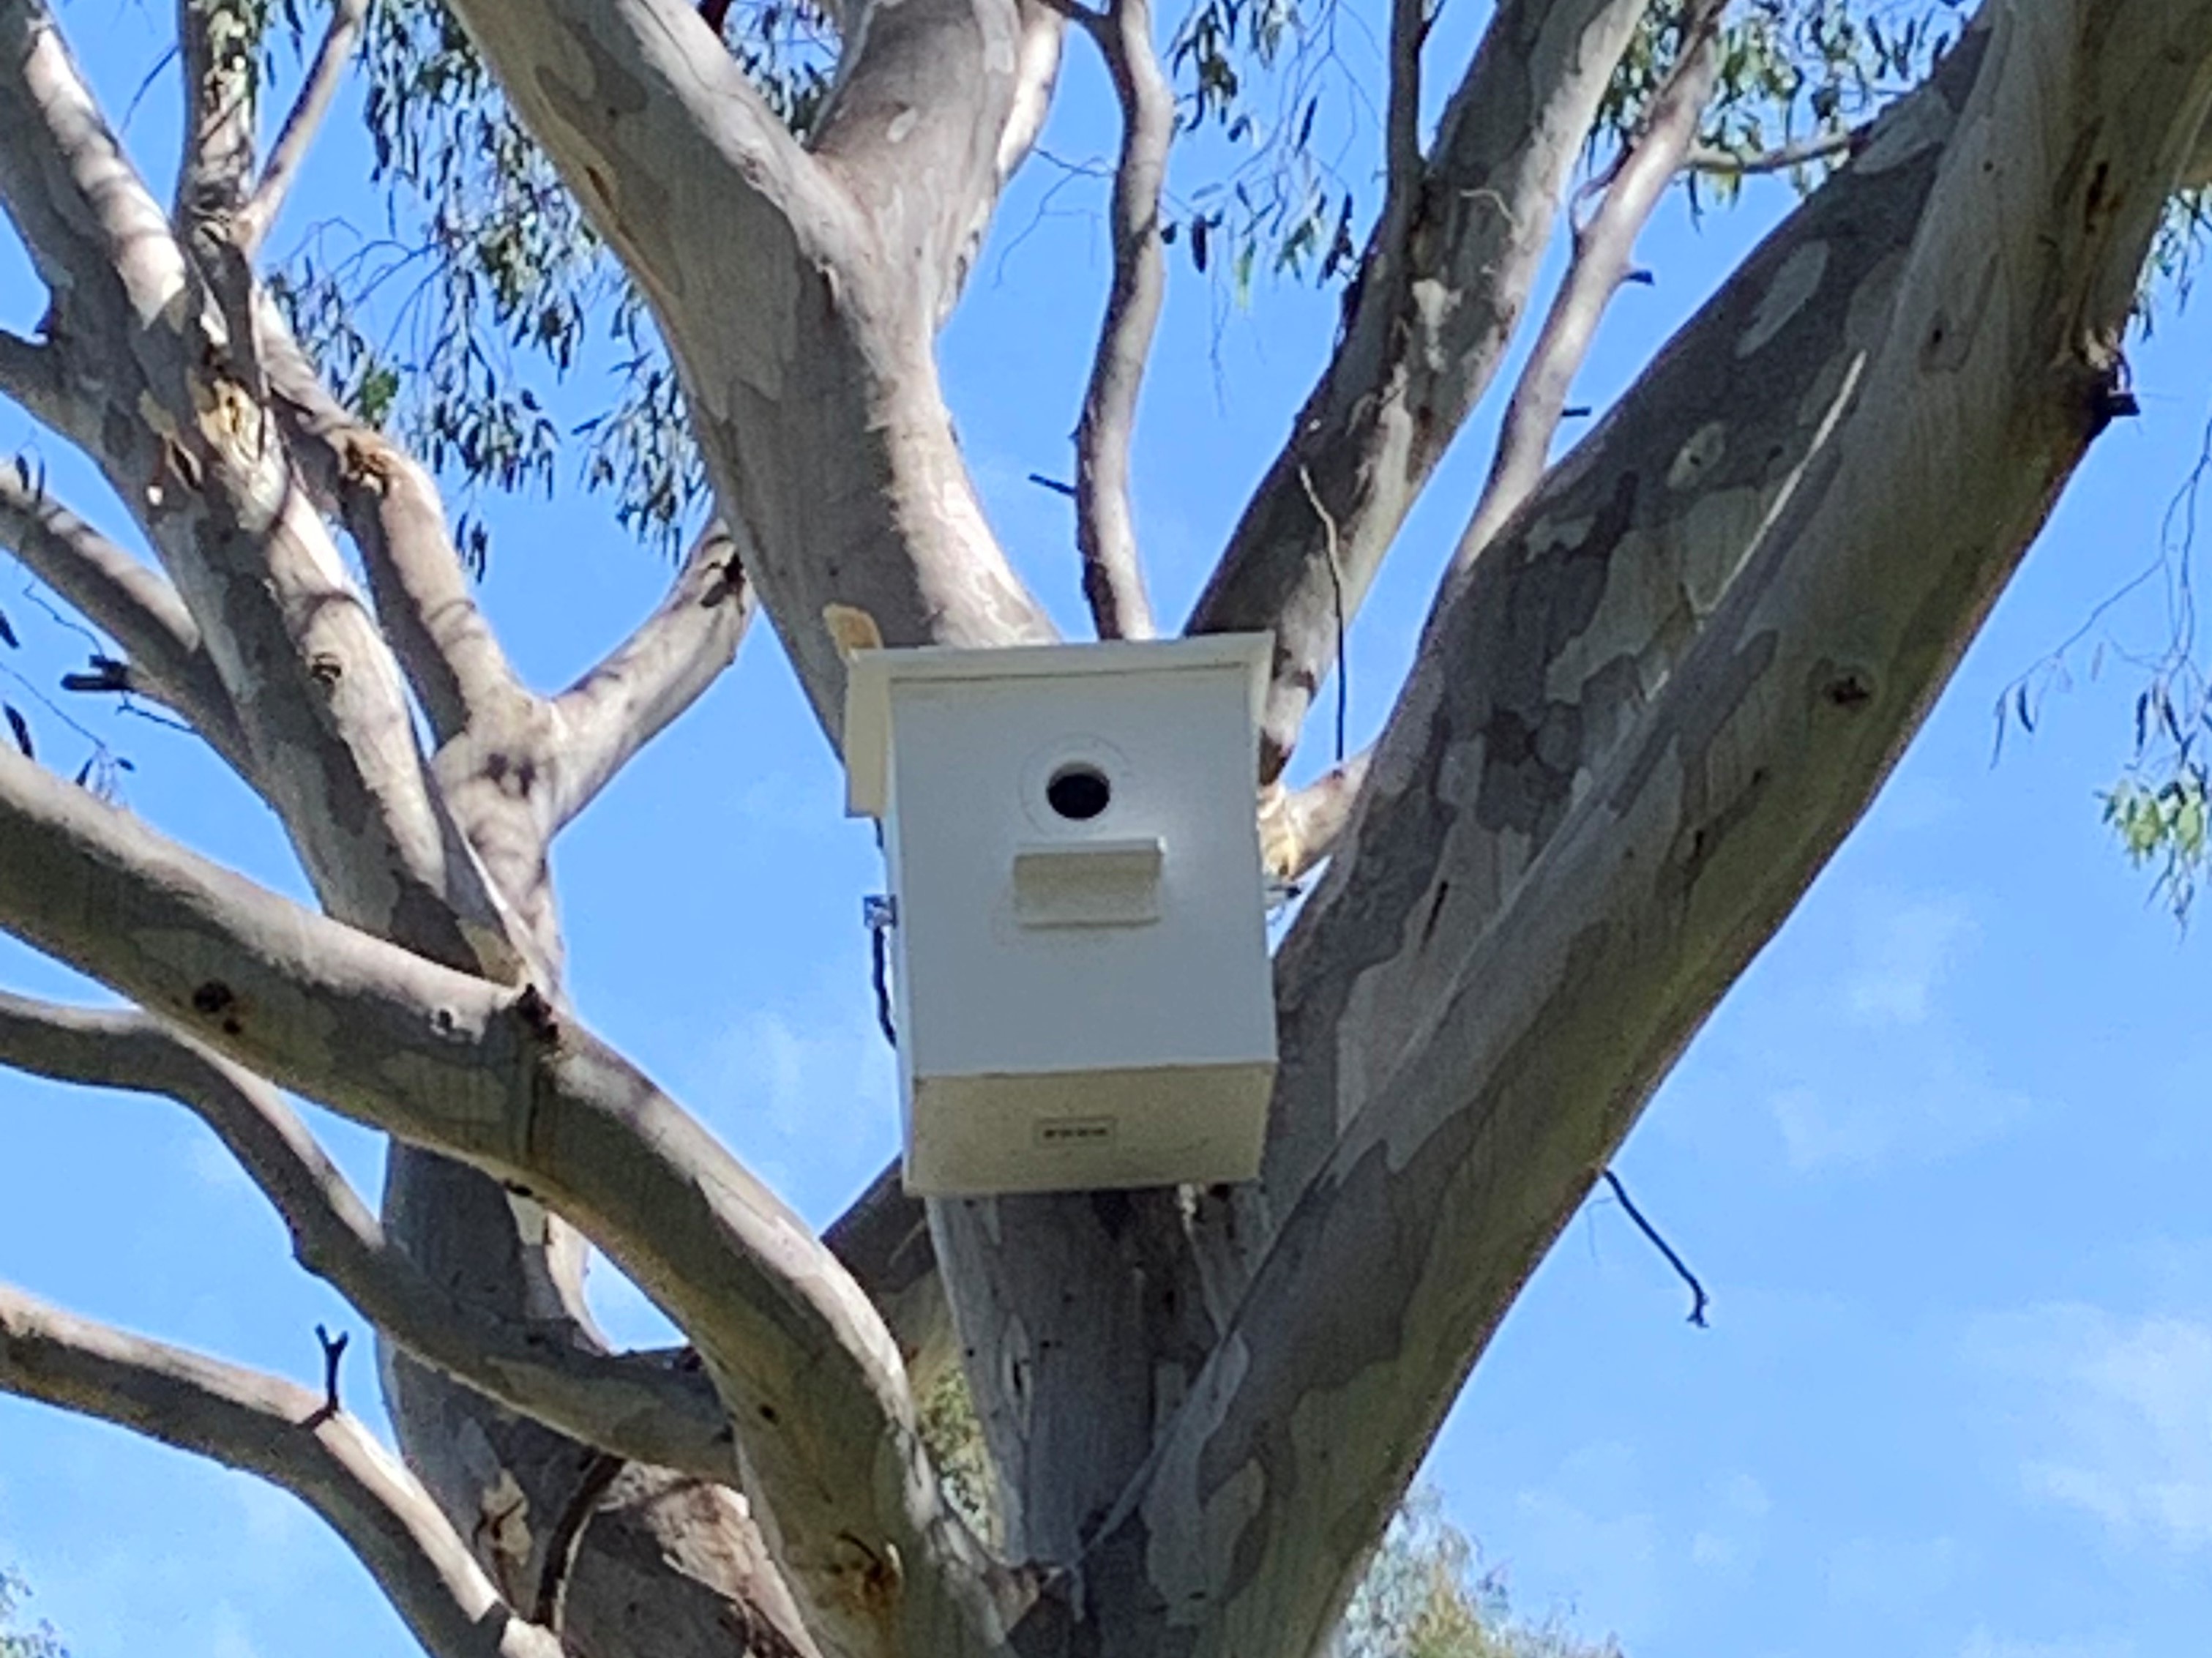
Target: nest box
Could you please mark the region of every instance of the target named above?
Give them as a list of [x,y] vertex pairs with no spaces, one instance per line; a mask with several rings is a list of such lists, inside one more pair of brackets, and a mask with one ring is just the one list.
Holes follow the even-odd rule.
[[879,819],[893,903],[893,1004],[905,1116],[905,1185],[914,1193],[941,1195],[1237,1181],[1256,1175],[1275,1064],[1275,1025],[1254,787],[1258,714],[1272,650],[1267,636],[1223,635],[1172,641],[974,650],[936,648],[860,653],[851,660],[844,730],[850,811]]

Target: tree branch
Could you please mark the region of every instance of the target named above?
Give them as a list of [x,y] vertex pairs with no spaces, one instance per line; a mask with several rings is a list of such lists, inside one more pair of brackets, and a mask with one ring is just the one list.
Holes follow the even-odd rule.
[[330,393],[270,306],[261,306],[260,326],[275,407],[294,456],[319,498],[336,510],[361,554],[380,619],[441,746],[467,729],[509,722],[528,698],[477,601],[449,534],[438,489],[420,464],[380,434],[361,424]]
[[229,698],[201,644],[198,626],[167,579],[104,537],[43,492],[20,463],[0,466],[0,545],[122,647],[130,659],[127,685],[182,714],[242,774],[251,777],[251,758]]
[[[1471,1364],[1679,1050],[1858,818],[2109,413],[2142,257],[2212,92],[2212,0],[2068,0],[2028,8],[1999,0],[1855,160],[1772,240],[1646,376],[1674,383],[1669,417],[1633,441],[1626,404],[1437,604],[1413,683],[1386,732],[1354,840],[1300,921],[1307,937],[1280,969],[1294,1090],[1322,1090],[1339,1123],[1314,1179],[1281,1190],[1286,1218],[1224,1340],[1090,1566],[1147,1575],[1157,1605],[1184,1605],[1185,1562],[1235,1562],[1177,1635],[1188,1658],[1317,1640],[1351,1584],[1314,1576],[1314,1539],[1376,1535]],[[1796,402],[1814,428],[1801,462],[1768,453],[1785,422],[1742,397]],[[1670,495],[1682,527],[1665,536],[1638,521]],[[1549,707],[1576,726],[1552,725],[1543,744],[1520,719]],[[1595,517],[1566,515],[1575,487],[1596,489]]]
[[1686,152],[1684,163],[1691,171],[1721,177],[1750,177],[1787,171],[1846,155],[1863,140],[1863,131],[1854,130],[1793,142],[1753,155],[1742,156],[1723,150],[1692,145]]
[[1173,93],[1153,46],[1150,0],[1113,0],[1104,15],[1087,15],[1085,27],[1103,55],[1121,110],[1123,137],[1112,193],[1113,273],[1109,299],[1077,434],[1077,537],[1083,562],[1083,588],[1100,639],[1146,639],[1156,633],[1139,553],[1130,489],[1130,452],[1139,397],[1164,296],[1165,274],[1158,206],[1176,121]]
[[502,1602],[457,1534],[411,1476],[351,1416],[328,1412],[321,1395],[304,1388],[73,1316],[11,1289],[0,1286],[0,1390],[91,1416],[270,1480],[300,1497],[343,1537],[433,1658],[561,1658],[561,1644],[550,1631],[524,1622]]
[[21,234],[41,279],[57,296],[121,288],[129,308],[141,322],[155,319],[185,287],[185,264],[162,208],[144,188],[104,122],[44,0],[0,0],[0,203]]
[[865,215],[881,246],[902,251],[901,287],[917,314],[940,326],[957,301],[994,208],[1012,140],[1036,117],[1034,84],[1024,82],[1025,13],[1013,0],[855,0],[847,26],[848,56],[811,144]]
[[283,123],[259,178],[240,213],[235,234],[240,248],[249,256],[257,251],[280,214],[287,197],[312,148],[346,74],[365,21],[368,0],[331,0],[332,15],[299,92]]
[[1488,478],[1454,557],[1461,568],[1472,562],[1540,483],[1571,390],[1609,304],[1629,276],[1635,242],[1682,166],[1718,76],[1718,24],[1727,0],[1700,0],[1684,12],[1678,58],[1646,113],[1643,125],[1610,173],[1601,206],[1588,223],[1576,228],[1571,264],[1510,400]]
[[[1501,361],[1534,282],[1571,166],[1583,143],[1607,83],[1649,0],[1504,0],[1441,118],[1432,150],[1417,180],[1398,185],[1347,297],[1346,325],[1337,350],[1243,517],[1187,624],[1187,632],[1273,631],[1278,651],[1263,728],[1261,781],[1273,781],[1295,745],[1315,692],[1335,663],[1339,590],[1346,615],[1356,610],[1413,502]],[[1335,570],[1306,485],[1307,479],[1338,529],[1341,566]],[[1401,94],[1390,129],[1401,152],[1413,106]],[[1401,72],[1409,36],[1405,18],[1394,18],[1394,62]],[[1407,177],[1401,155],[1393,179]]]
[[642,1357],[610,1357],[471,1309],[447,1296],[387,1241],[381,1225],[276,1090],[257,1077],[136,1011],[71,1008],[0,993],[0,1064],[62,1081],[160,1095],[188,1106],[222,1142],[283,1219],[301,1266],[331,1284],[409,1355],[506,1406],[619,1456],[726,1483],[736,1477],[729,1429],[719,1400],[704,1379]]
[[823,1240],[882,1316],[904,1358],[915,1394],[925,1398],[958,1356],[945,1285],[939,1272],[925,1204],[904,1193],[896,1161],[888,1166],[827,1230]]
[[1020,33],[1012,107],[999,143],[996,169],[996,186],[1001,191],[1030,154],[1049,113],[1060,64],[1064,31],[1062,12],[1049,0],[1018,0]]
[[1267,786],[1261,793],[1260,823],[1263,861],[1271,880],[1292,887],[1336,851],[1348,832],[1371,765],[1372,751],[1362,751],[1299,789],[1285,790],[1280,783]]
[[107,329],[121,340],[93,454],[138,519],[195,617],[255,756],[257,785],[283,821],[318,890],[336,912],[369,926],[396,928],[444,960],[511,972],[519,953],[493,896],[434,795],[392,654],[272,433],[258,387],[242,381],[236,319],[226,340],[190,285],[184,253],[68,58],[42,0],[0,0],[0,202],[21,227],[63,306],[55,325],[65,350]]
[[641,749],[696,701],[732,663],[750,619],[754,601],[734,540],[719,522],[698,537],[664,602],[623,644],[553,701],[555,742],[543,761],[555,778],[552,823],[556,829],[573,820]]
[[858,1287],[793,1214],[695,1120],[531,985],[519,991],[448,969],[307,911],[152,835],[129,817],[11,754],[0,757],[0,927],[94,978],[272,1080],[361,1121],[523,1186],[582,1229],[682,1327],[701,1353],[735,1427],[745,1485],[817,1637],[836,1655],[984,1654],[1018,1593],[944,1504],[920,1440],[897,1349]]
[[257,42],[245,11],[224,0],[177,0],[178,36],[185,103],[175,197],[179,222],[193,229],[214,219],[228,223],[244,203],[253,166],[258,106]]
[[0,397],[12,400],[47,428],[73,437],[83,427],[76,399],[68,395],[58,353],[52,345],[22,337],[5,330],[0,330]]
[[[1044,41],[1024,57],[1008,21],[1000,56],[1000,0],[906,1],[851,25],[866,38],[819,131],[815,154],[800,151],[696,16],[675,0],[461,0],[459,9],[517,110],[646,293],[676,362],[724,520],[748,550],[751,579],[826,731],[842,726],[845,665],[821,618],[831,603],[866,611],[892,647],[930,642],[978,646],[1050,640],[1053,626],[993,538],[945,411],[933,355],[935,319],[959,272],[930,270],[934,249],[957,241],[959,264],[986,217],[1010,116],[988,125],[960,100],[964,88],[1013,101],[1027,60],[1031,93]],[[888,147],[905,159],[874,171],[862,159]],[[625,89],[610,106],[600,83]]]

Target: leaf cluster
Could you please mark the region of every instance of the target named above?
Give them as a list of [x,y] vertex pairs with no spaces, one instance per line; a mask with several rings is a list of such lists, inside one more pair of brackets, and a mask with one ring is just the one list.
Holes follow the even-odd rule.
[[[1807,152],[1809,159],[1784,169],[1801,190],[1809,190],[1841,162],[1844,151],[1832,147],[1873,118],[1883,105],[1921,81],[1963,28],[1963,0],[1746,0],[1726,13],[1721,29],[1717,86],[1701,126],[1697,147],[1707,165],[1690,179],[1693,197],[1729,203],[1740,194],[1745,173],[1790,152]],[[1609,87],[1591,138],[1594,153],[1630,143],[1681,54],[1692,0],[1664,0],[1646,14]],[[1717,159],[1737,170],[1711,167]]]
[[27,1627],[20,1626],[21,1604],[30,1593],[20,1577],[6,1568],[0,1568],[0,1658],[68,1658],[67,1650],[50,1625],[43,1622]]
[[[684,420],[682,387],[647,313],[550,165],[514,118],[466,38],[438,0],[374,0],[363,47],[368,89],[363,109],[386,222],[372,228],[332,222],[314,228],[271,283],[280,304],[342,398],[365,422],[392,428],[461,490],[550,492],[565,472],[612,499],[618,520],[645,542],[672,553],[705,503],[707,483]],[[1374,22],[1341,0],[1191,0],[1164,46],[1186,154],[1200,181],[1166,203],[1161,231],[1199,273],[1249,304],[1261,278],[1331,283],[1350,278],[1380,192],[1364,158],[1381,115],[1362,65],[1376,46]],[[1745,0],[1729,21],[1722,87],[1705,136],[1713,151],[1748,159],[1779,140],[1841,131],[1917,76],[1942,46],[1960,0]],[[806,0],[737,0],[724,20],[725,41],[770,106],[802,137],[819,117],[835,75],[836,31]],[[1684,0],[1662,0],[1622,64],[1592,139],[1593,160],[1626,140],[1679,51]],[[294,0],[229,0],[252,20],[256,41],[301,33]],[[481,556],[486,540],[480,519],[464,539]],[[563,425],[552,410],[584,408]]]
[[2156,870],[2155,890],[2171,905],[2178,920],[2186,920],[2205,872],[2212,821],[2212,762],[2208,762],[2205,738],[2212,731],[2212,698],[2203,678],[2185,657],[2157,674],[2136,699],[2135,758],[2127,774],[2101,798],[2105,823],[2115,832],[2132,864]]
[[1514,1615],[1502,1573],[1478,1570],[1474,1544],[1446,1518],[1436,1492],[1421,1489],[1410,1496],[1390,1527],[1340,1627],[1334,1658],[1620,1658],[1620,1649],[1610,1638],[1593,1645],[1577,1637],[1556,1619],[1534,1624]]

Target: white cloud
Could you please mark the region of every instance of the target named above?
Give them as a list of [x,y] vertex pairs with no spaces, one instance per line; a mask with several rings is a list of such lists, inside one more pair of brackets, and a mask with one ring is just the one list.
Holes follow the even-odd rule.
[[247,1632],[245,1621],[233,1606],[225,1601],[216,1608],[214,1629],[209,1649],[210,1658],[258,1658],[257,1650]]
[[798,1004],[749,1007],[705,1055],[699,1096],[717,1102],[708,1115],[744,1161],[804,1212],[841,1200],[873,1175],[890,1149],[897,1116],[895,1060],[878,1026],[864,963],[854,981]]
[[1846,1000],[1855,1016],[1863,1023],[1877,1025],[1916,1025],[1927,1020],[1939,982],[1975,932],[1970,911],[1962,899],[1947,896],[1890,905],[1860,919],[1855,966],[1845,984]]
[[1795,1170],[1837,1169],[1862,1173],[1892,1164],[1933,1162],[2003,1135],[2029,1112],[2030,1098],[1999,1078],[1988,1059],[1945,1013],[1944,988],[1978,932],[1971,908],[1961,896],[1939,895],[1875,897],[1860,905],[1838,967],[1796,1002],[1761,1048],[1757,1071],[1772,1079],[1765,1096],[1788,1163]]
[[2027,1114],[2031,1104],[2027,1096],[1997,1085],[1970,1054],[1936,1046],[1892,1087],[1863,1084],[1856,1092],[1844,1096],[1810,1085],[1791,1087],[1773,1096],[1771,1106],[1791,1168],[1801,1171],[1838,1166],[1864,1171],[1899,1160],[1925,1162],[1946,1157],[2001,1136]]
[[2212,1324],[2176,1316],[2124,1316],[2080,1304],[2057,1304],[1979,1320],[1969,1333],[1968,1352],[2010,1390],[2021,1480],[2030,1495],[2091,1515],[2124,1545],[2148,1541],[2180,1553],[2212,1548]]
[[1748,1473],[1741,1473],[1716,1482],[1711,1493],[1709,1518],[1692,1535],[1690,1552],[1692,1564],[1725,1574],[1747,1571],[1756,1563],[1762,1548],[1766,1518],[1771,1508],[1771,1501],[1761,1483]]

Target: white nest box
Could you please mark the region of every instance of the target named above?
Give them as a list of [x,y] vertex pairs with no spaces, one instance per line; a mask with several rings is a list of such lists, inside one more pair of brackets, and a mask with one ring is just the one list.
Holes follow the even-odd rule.
[[894,1014],[906,1119],[904,1183],[910,1193],[945,1195],[1237,1181],[1256,1175],[1275,1063],[1275,1025],[1254,787],[1257,719],[1272,648],[1267,636],[1218,636],[1171,641],[975,650],[937,648],[861,653],[851,661],[845,727],[849,811],[880,819],[894,908]]

